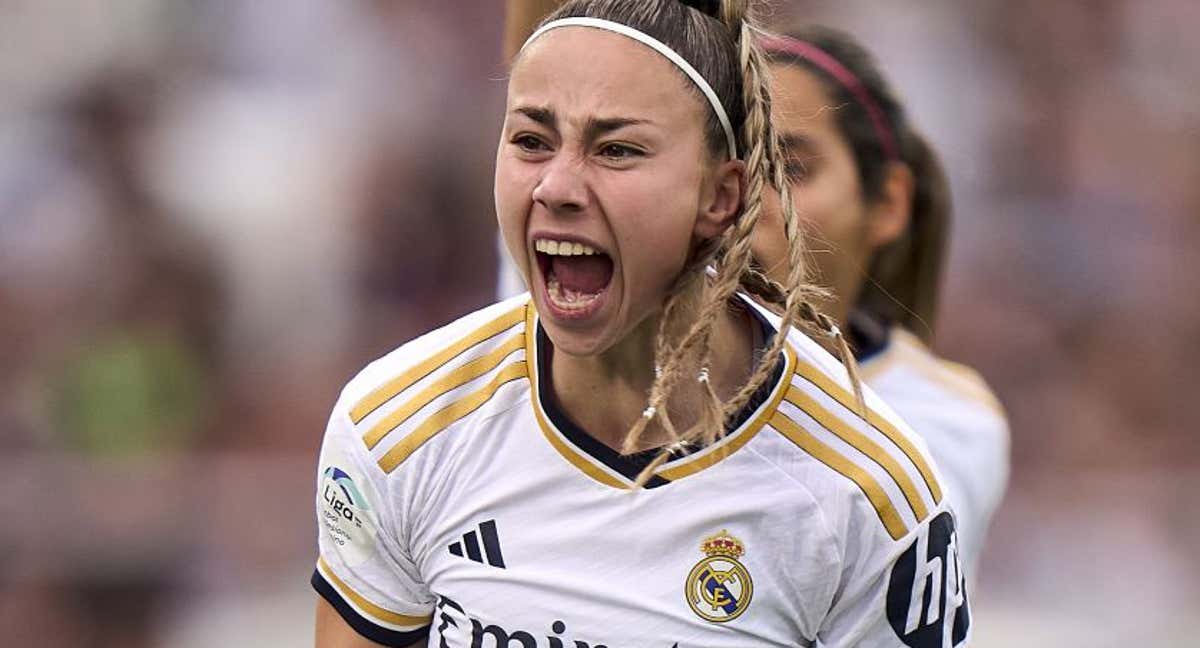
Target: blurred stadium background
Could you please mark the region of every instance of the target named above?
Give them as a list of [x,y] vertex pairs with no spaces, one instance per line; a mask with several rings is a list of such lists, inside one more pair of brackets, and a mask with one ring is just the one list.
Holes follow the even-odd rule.
[[[495,283],[491,167],[504,90],[500,43],[503,3],[360,0],[0,0],[0,526],[0,635],[5,645],[96,647],[300,646],[311,643],[314,461],[329,406],[351,372],[397,343],[489,301]],[[1012,488],[995,522],[974,593],[977,646],[1200,646],[1200,289],[1200,4],[1192,0],[832,1],[777,3],[776,21],[799,18],[847,28],[873,47],[939,149],[953,179],[957,216],[938,347],[987,375],[1009,410],[1013,429]]]

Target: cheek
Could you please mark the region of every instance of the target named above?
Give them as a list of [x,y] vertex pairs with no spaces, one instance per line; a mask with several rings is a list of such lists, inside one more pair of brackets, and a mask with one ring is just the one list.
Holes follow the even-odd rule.
[[813,234],[839,247],[851,238],[851,233],[861,232],[862,208],[857,183],[845,173],[824,173],[818,175],[810,181],[793,189],[793,202],[800,218],[812,228]]
[[532,199],[531,172],[528,164],[522,164],[519,160],[515,160],[501,152],[497,156],[494,183],[495,198],[498,215],[502,222],[517,212],[522,210],[517,209],[522,205],[531,203]]
[[863,265],[862,251],[865,217],[856,177],[847,173],[829,173],[815,177],[794,192],[798,214],[808,226],[809,235],[806,242],[813,255],[815,278],[819,283],[837,290],[844,289],[843,281],[853,273],[858,273]]
[[496,170],[494,182],[494,196],[497,220],[500,231],[510,255],[522,272],[527,274],[528,260],[525,253],[525,232],[532,199],[532,174],[517,161],[508,158],[501,152],[497,157]]
[[751,242],[752,252],[756,260],[770,273],[775,266],[786,261],[787,255],[786,233],[784,225],[783,212],[779,194],[773,191],[768,191],[764,197],[763,206],[759,219],[752,234]]
[[637,179],[631,174],[612,179],[597,186],[597,195],[607,196],[604,208],[614,235],[620,246],[622,264],[634,289],[651,286],[657,289],[672,283],[686,262],[690,252],[697,211],[696,198],[681,190],[681,181],[668,178],[643,176]]

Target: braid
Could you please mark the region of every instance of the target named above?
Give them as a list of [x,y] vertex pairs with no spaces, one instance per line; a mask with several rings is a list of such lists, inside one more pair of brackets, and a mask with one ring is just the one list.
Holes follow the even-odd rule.
[[[844,336],[833,320],[813,307],[811,300],[823,292],[807,283],[804,238],[791,196],[791,182],[787,176],[780,143],[769,120],[761,132],[769,156],[772,186],[779,192],[788,251],[788,274],[784,287],[767,280],[763,291],[764,277],[756,270],[747,267],[745,275],[751,280],[745,286],[778,306],[778,297],[783,296],[781,320],[777,334],[752,377],[725,405],[725,415],[729,416],[741,409],[770,377],[774,369],[774,362],[785,346],[788,332],[799,322],[806,322],[811,333],[812,326],[834,339],[841,361],[847,368],[860,413],[864,415],[866,410],[857,365]],[[759,48],[744,45],[755,36],[744,34],[742,47],[746,87],[758,86],[762,87],[762,102],[768,115],[770,111],[769,85],[766,77],[767,61]],[[748,115],[755,115],[756,106],[748,106]]]
[[[766,85],[743,82],[743,101],[749,109],[741,132],[747,147],[745,157],[747,186],[742,215],[720,239],[721,243],[714,252],[700,257],[705,261],[716,260],[716,275],[704,289],[699,312],[686,333],[660,365],[661,373],[652,389],[647,411],[651,416],[643,416],[627,436],[623,450],[634,450],[648,422],[662,413],[663,405],[688,368],[709,366],[711,336],[716,321],[739,286],[743,270],[749,266],[752,258],[751,235],[761,215],[766,172],[770,167],[769,150],[760,134],[769,123],[769,94]],[[727,411],[708,380],[702,380],[702,406],[700,420],[681,437],[684,442],[712,443],[723,429]],[[756,53],[748,22],[741,21],[739,37],[743,69],[750,52]],[[662,334],[666,330],[661,327],[657,348],[662,349],[668,341]]]
[[[769,88],[764,79],[765,61],[755,44],[751,25],[739,15],[737,37],[740,61],[744,76],[742,100],[746,108],[746,118],[741,129],[744,142],[747,184],[742,213],[730,230],[721,237],[719,246],[711,253],[700,256],[704,262],[715,261],[716,273],[704,287],[699,312],[683,337],[671,345],[666,334],[682,294],[677,290],[665,308],[657,343],[660,372],[652,388],[646,413],[633,427],[624,444],[624,451],[634,451],[648,423],[657,418],[666,424],[670,419],[663,406],[689,368],[708,367],[711,354],[711,336],[715,323],[742,283],[742,278],[752,265],[751,236],[761,216],[765,185],[778,153],[771,145]],[[722,403],[706,376],[700,380],[702,405],[700,421],[680,437],[674,430],[666,430],[669,438],[674,442],[711,444],[719,436],[730,413],[737,410],[772,373],[774,363],[760,363],[754,375],[742,391],[749,393],[734,407]],[[643,473],[642,478],[647,480],[654,464],[661,464],[670,452],[665,450]],[[766,357],[773,358],[782,349],[782,334],[776,349]],[[694,273],[703,278],[707,273]]]
[[867,417],[867,409],[861,386],[861,379],[856,361],[850,349],[845,336],[835,322],[827,315],[819,311],[809,302],[805,301],[801,304],[802,314],[808,321],[814,323],[834,341],[835,347],[841,361],[847,370],[853,390],[859,415],[866,421]]
[[[622,445],[622,452],[628,454],[637,451],[639,442],[650,422],[657,419],[671,442],[679,441],[679,436],[664,406],[677,381],[679,356],[683,350],[681,346],[673,346],[669,341],[677,319],[689,309],[684,306],[696,289],[695,285],[704,275],[704,262],[697,260],[689,264],[680,275],[664,307],[657,330],[655,344],[655,376],[644,415],[637,420],[628,433]],[[705,262],[715,254],[715,248],[699,256]],[[648,478],[652,468],[648,467],[642,472]]]
[[[698,248],[677,282],[662,311],[655,343],[656,374],[644,413],[628,432],[621,451],[636,452],[647,427],[656,420],[668,443],[638,477],[637,484],[644,484],[670,456],[690,444],[711,445],[722,433],[728,418],[745,406],[774,373],[791,329],[802,323],[834,338],[850,375],[861,408],[862,399],[857,370],[843,336],[831,320],[812,306],[811,300],[823,293],[807,282],[804,237],[791,198],[790,186],[777,137],[771,123],[771,100],[767,76],[768,62],[758,45],[758,33],[748,16],[749,0],[725,0],[720,3],[720,16],[736,45],[741,81],[742,119],[739,145],[744,154],[746,185],[740,216],[722,236]],[[739,289],[755,294],[779,310],[781,320],[778,331],[744,385],[726,402],[721,401],[706,374],[712,355],[711,342],[716,323]],[[788,248],[789,272],[784,286],[771,281],[754,264],[750,238],[760,219],[767,182],[780,193]],[[666,405],[680,387],[698,388],[701,405],[699,421],[682,433],[673,424]],[[713,3],[687,2],[692,7]]]
[[[782,154],[770,118],[771,102],[767,77],[767,62],[760,49],[755,45],[756,37],[751,27],[747,24],[743,29],[741,49],[743,68],[748,102],[748,121],[758,121],[752,134],[757,138],[756,148],[762,148],[769,161],[765,171],[771,172],[771,183],[781,194],[789,253],[789,273],[786,285],[782,287],[782,296],[777,293],[773,297],[783,296],[781,320],[778,331],[749,380],[724,406],[727,417],[742,408],[774,372],[776,359],[786,345],[788,333],[800,317],[801,304],[805,303],[806,269],[802,234],[790,200],[789,184],[783,172]],[[750,241],[747,233],[745,244],[749,246]],[[749,269],[749,262],[744,268]]]
[[847,370],[860,414],[865,421],[867,412],[857,362],[843,333],[833,320],[813,306],[811,300],[824,295],[824,291],[806,285],[805,248],[799,220],[791,198],[791,182],[786,172],[778,140],[772,135],[773,159],[778,162],[773,166],[773,183],[779,192],[785,227],[785,234],[788,244],[788,258],[789,270],[787,282],[788,287],[784,321],[780,328],[781,336],[785,325],[790,325],[798,315],[810,324],[814,324],[824,333],[833,338],[840,360]]
[[777,315],[781,313],[786,301],[786,291],[782,285],[769,278],[760,268],[752,265],[743,272],[740,282],[743,289],[758,298]]

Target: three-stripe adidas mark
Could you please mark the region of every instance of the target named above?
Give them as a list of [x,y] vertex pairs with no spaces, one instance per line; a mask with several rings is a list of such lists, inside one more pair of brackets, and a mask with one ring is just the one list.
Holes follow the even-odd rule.
[[449,545],[448,550],[452,555],[463,557],[465,548],[465,557],[475,562],[484,563],[486,558],[486,563],[492,566],[503,569],[505,565],[501,551],[495,520],[489,520],[478,524],[478,534],[475,529],[464,533],[461,541],[457,541]]

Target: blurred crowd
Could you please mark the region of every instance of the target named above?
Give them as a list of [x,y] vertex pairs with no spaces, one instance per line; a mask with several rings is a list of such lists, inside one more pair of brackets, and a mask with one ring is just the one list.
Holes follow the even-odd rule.
[[875,49],[947,163],[955,196],[955,226],[937,343],[939,351],[978,368],[995,387],[1008,410],[1013,435],[1010,495],[993,524],[976,594],[982,637],[1004,637],[986,645],[1064,645],[1117,646],[1135,639],[1156,646],[1191,646],[1200,627],[1190,611],[1200,606],[1200,477],[1200,402],[1192,396],[1200,384],[1200,303],[1194,283],[1200,272],[1200,95],[1200,42],[1190,35],[1200,24],[1200,4],[1185,1],[1075,0],[1056,2],[882,3],[861,1],[794,3],[787,16],[848,26]]
[[[300,0],[50,0],[0,4],[0,292],[0,630],[15,645],[104,647],[240,645],[291,646],[308,641],[313,600],[304,588],[314,555],[313,494],[316,449],[337,390],[357,368],[409,338],[490,301],[496,284],[491,165],[503,104],[505,65],[499,54],[504,3]],[[1007,405],[1013,432],[1013,481],[983,560],[977,603],[980,645],[1062,645],[1117,646],[1154,624],[1158,645],[1186,645],[1200,590],[1200,437],[1192,433],[1200,416],[1200,300],[1193,284],[1200,272],[1200,39],[1200,4],[1187,0],[804,1],[776,3],[773,22],[818,21],[847,29],[871,45],[943,157],[955,192],[956,220],[937,343],[940,352],[980,369]]]

